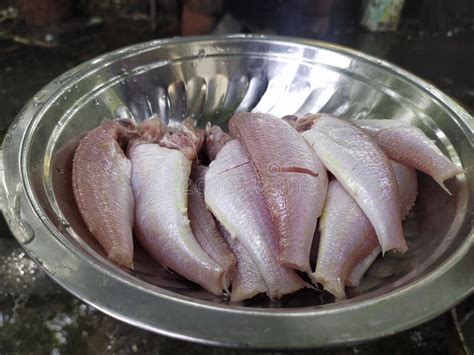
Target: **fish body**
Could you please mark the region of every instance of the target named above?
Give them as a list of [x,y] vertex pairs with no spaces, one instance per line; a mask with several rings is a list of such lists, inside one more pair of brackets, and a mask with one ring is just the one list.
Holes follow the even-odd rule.
[[374,227],[383,252],[393,250],[404,253],[407,248],[403,232],[398,189],[395,174],[389,160],[373,139],[366,134],[359,128],[347,121],[325,114],[318,114],[311,129],[305,131],[302,135],[314,150],[328,170],[334,175],[347,192],[354,198]]
[[253,261],[250,255],[238,240],[230,235],[230,233],[225,230],[226,229],[219,224],[219,230],[233,252],[237,260],[237,263],[232,276],[232,286],[230,296],[230,301],[233,303],[237,303],[252,298],[258,294],[266,292],[266,286],[256,265]]
[[321,214],[326,195],[328,182],[326,169],[313,151],[297,131],[284,120],[278,118],[268,114],[244,113],[237,113],[229,120],[229,130],[231,135],[239,140],[254,172],[262,185],[264,198],[277,229],[277,238],[279,242],[279,260],[285,266],[310,273],[309,259],[314,232],[316,227],[317,219]]
[[354,121],[355,124],[371,135],[389,158],[415,168],[431,176],[447,193],[451,194],[444,184],[445,181],[459,174],[464,173],[464,170],[449,160],[435,144],[435,143],[426,136],[422,130],[415,126],[410,125],[400,120],[362,120]]
[[[321,238],[319,248],[316,270],[311,276],[338,299],[345,298],[345,285],[354,286],[358,285],[362,276],[378,255],[381,250],[374,228],[358,204],[337,180],[332,180],[329,185],[327,200],[320,223]],[[406,215],[414,203],[417,193],[417,186],[416,173],[414,169],[393,161],[391,161],[395,173],[399,189],[402,214]]]
[[[409,213],[415,202],[418,192],[418,188],[416,170],[413,168],[392,160],[391,163],[395,173],[397,181],[400,200],[401,213],[403,218]],[[364,240],[365,245],[361,245],[361,248],[366,251],[366,257],[358,263],[356,263],[346,280],[346,285],[348,286],[355,287],[359,285],[362,277],[381,251],[374,231],[372,231],[367,239]]]
[[[196,239],[192,232],[187,210],[187,190],[189,177],[191,169],[191,161],[182,153],[180,147],[172,149],[149,143],[137,143],[127,152],[132,164],[132,185],[136,203],[135,216],[135,235],[148,253],[158,262],[215,294],[221,294],[226,285],[223,269],[205,252]],[[190,148],[185,152],[191,152]]]
[[104,249],[109,260],[128,268],[133,268],[133,236],[132,231],[135,203],[131,185],[131,176],[132,166],[123,149],[127,146],[128,140],[137,136],[136,130],[131,122],[127,120],[109,121],[89,132],[80,142],[74,156],[72,178],[74,196],[80,212],[88,228]]
[[278,244],[277,233],[262,192],[260,183],[240,142],[236,140],[232,140],[225,145],[211,164],[205,178],[205,202],[213,214],[217,219],[230,234],[232,238],[236,238],[250,255],[265,282],[267,295],[272,299],[277,299],[286,294],[293,293],[304,286],[303,282],[294,271],[281,265],[278,261]]
[[192,232],[201,247],[223,270],[224,284],[226,290],[230,287],[231,278],[236,265],[236,258],[221,234],[212,215],[205,204],[203,195],[198,189],[194,182],[189,181],[188,198],[188,216],[190,220]]

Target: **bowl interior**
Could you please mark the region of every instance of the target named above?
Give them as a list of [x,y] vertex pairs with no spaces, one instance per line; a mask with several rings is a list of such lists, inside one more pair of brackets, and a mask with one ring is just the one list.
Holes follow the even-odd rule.
[[[58,238],[86,258],[94,260],[104,273],[114,273],[154,292],[161,292],[162,288],[202,301],[225,303],[225,298],[215,297],[159,266],[137,246],[134,272],[123,271],[105,259],[102,250],[87,230],[74,203],[71,186],[72,157],[80,137],[104,121],[120,117],[130,117],[137,121],[143,121],[156,114],[169,125],[176,125],[188,117],[194,118],[201,127],[209,121],[223,126],[234,111],[269,112],[278,116],[316,112],[328,112],[347,119],[380,118],[387,119],[402,118],[422,128],[454,162],[472,167],[472,142],[460,127],[459,118],[424,88],[383,64],[352,53],[331,48],[279,42],[232,40],[213,42],[203,40],[189,43],[162,43],[115,52],[87,63],[57,79],[46,97],[36,95],[32,102],[43,108],[30,126],[29,141],[25,145],[27,170],[33,196],[45,218],[55,231],[51,238]],[[419,172],[419,195],[414,208],[404,222],[409,251],[404,255],[388,254],[374,263],[359,287],[348,290],[349,302],[381,296],[410,283],[416,282],[447,260],[463,242],[469,230],[468,215],[472,184],[468,173],[446,183],[453,195],[448,195],[428,177]],[[305,290],[282,299],[279,306],[288,308],[316,306],[332,300],[327,294],[312,290]],[[245,303],[252,307],[275,307],[262,296]]]

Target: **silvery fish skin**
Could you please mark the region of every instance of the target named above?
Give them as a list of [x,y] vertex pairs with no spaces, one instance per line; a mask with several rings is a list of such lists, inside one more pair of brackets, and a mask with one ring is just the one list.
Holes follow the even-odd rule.
[[[418,191],[417,178],[415,169],[404,165],[395,161],[391,161],[396,176],[398,187],[402,217],[406,216],[413,206],[417,196]],[[367,256],[361,261],[355,265],[346,280],[346,286],[357,287],[360,283],[362,277],[381,251],[374,229],[367,239],[364,240],[365,245],[361,245],[361,248],[366,251]]]
[[297,131],[285,121],[269,114],[251,113],[237,113],[229,120],[229,128],[230,134],[239,140],[259,180],[262,184],[265,200],[273,220],[277,228],[280,254],[279,259],[282,265],[307,272],[311,272],[309,261],[312,241],[318,218],[321,214],[327,191],[328,181],[326,169],[313,151]]
[[80,142],[74,157],[72,179],[74,196],[80,212],[88,228],[105,250],[108,258],[112,261],[128,268],[133,268],[133,238],[132,231],[135,203],[131,185],[131,175],[132,167],[131,163],[123,151],[129,139],[135,138],[138,134],[132,122],[127,120],[109,121],[89,132]]
[[265,283],[267,294],[271,299],[277,299],[286,294],[293,293],[304,286],[303,282],[294,271],[283,266],[278,261],[278,243],[275,227],[270,215],[260,184],[241,143],[236,140],[232,140],[225,145],[211,164],[205,178],[205,201],[212,213],[228,232],[240,242],[257,266]]
[[[329,185],[327,200],[320,223],[321,237],[319,247],[316,270],[311,276],[316,281],[322,284],[324,288],[338,299],[345,299],[344,285],[349,283],[351,286],[359,283],[362,276],[381,251],[374,228],[362,210],[356,202],[337,180],[332,180]],[[409,211],[414,203],[417,193],[416,170],[393,161],[391,161],[394,170],[399,188],[401,207],[404,216]]]
[[[146,250],[154,259],[190,280],[200,285],[215,294],[221,294],[226,285],[222,268],[206,254],[193,235],[187,213],[187,189],[191,166],[191,161],[179,150],[171,149],[154,144],[137,142],[128,151],[128,155],[132,163],[132,185],[136,203],[135,216],[135,235]],[[186,149],[187,153],[192,149]]]
[[356,201],[373,225],[383,252],[393,250],[404,253],[407,247],[403,232],[397,183],[394,172],[389,160],[373,139],[368,136],[359,128],[349,122],[327,114],[317,114],[311,129],[305,131],[302,135],[313,148],[328,170],[336,177],[339,182]]
[[223,270],[224,285],[226,290],[230,287],[231,278],[236,265],[236,258],[224,239],[217,227],[215,220],[205,204],[203,196],[193,181],[189,181],[188,198],[188,216],[190,220],[192,232],[201,247]]
[[242,245],[236,238],[231,237],[230,233],[226,231],[220,224],[218,227],[222,235],[232,250],[237,259],[237,264],[232,276],[232,287],[230,295],[230,301],[233,303],[237,303],[253,297],[258,294],[266,292],[266,286],[258,269],[250,255]]
[[321,234],[315,272],[310,275],[313,280],[323,285],[324,289],[334,295],[338,299],[345,299],[344,281],[354,265],[365,257],[365,250],[361,250],[359,246],[370,234],[373,230],[371,225],[363,212],[351,197],[337,180],[332,180],[329,184],[327,200],[320,221],[319,227]]
[[204,195],[205,174],[206,174],[208,170],[208,166],[201,165],[195,160],[193,163],[190,177],[196,186],[199,192],[203,195]]
[[403,121],[397,120],[388,120],[375,119],[371,120],[360,120],[353,122],[371,135],[389,158],[415,168],[431,176],[447,193],[451,194],[444,184],[445,181],[459,174],[464,173],[464,170],[453,163],[440,150],[424,133],[422,130]]

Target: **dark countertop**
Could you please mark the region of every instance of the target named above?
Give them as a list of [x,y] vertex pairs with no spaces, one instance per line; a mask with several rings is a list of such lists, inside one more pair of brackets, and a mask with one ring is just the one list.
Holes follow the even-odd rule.
[[[22,250],[1,218],[0,225],[0,354],[106,354],[150,353],[171,354],[177,353],[194,354],[253,354],[254,352],[223,349],[184,342],[153,334],[120,322],[94,309],[63,290],[41,272]],[[396,34],[379,34],[360,32],[331,37],[332,41],[349,46],[388,60],[430,81],[456,99],[468,109],[474,110],[474,76],[471,71],[474,60],[474,31],[470,29],[439,36]],[[68,40],[57,48],[44,48],[24,45],[8,40],[0,40],[0,105],[2,112],[0,123],[0,132],[4,132],[22,106],[40,88],[65,71],[92,57],[129,44],[152,39],[149,33],[111,30],[107,26],[91,34]],[[313,350],[313,354],[444,354],[448,352],[450,325],[449,314],[444,314],[426,324],[387,338],[354,347],[325,350]]]

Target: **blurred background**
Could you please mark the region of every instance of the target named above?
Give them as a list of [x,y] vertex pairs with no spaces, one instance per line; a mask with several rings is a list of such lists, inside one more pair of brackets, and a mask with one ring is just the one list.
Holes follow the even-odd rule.
[[[454,98],[469,111],[474,112],[474,0],[186,0],[0,0],[0,140],[20,109],[38,90],[63,72],[91,58],[109,51],[139,42],[166,37],[216,34],[251,33],[304,37],[342,44],[388,60],[431,82]],[[188,354],[252,354],[252,351],[234,351],[191,344],[151,334],[119,322],[93,309],[67,293],[50,281],[22,251],[1,219],[0,226],[0,354],[108,354],[151,353],[172,354],[180,352]],[[415,329],[378,341],[349,348],[313,351],[317,354],[467,354],[455,326],[474,327],[474,321],[461,319],[459,323],[453,322],[452,314],[448,313]],[[463,305],[460,317],[472,314],[472,299]]]

